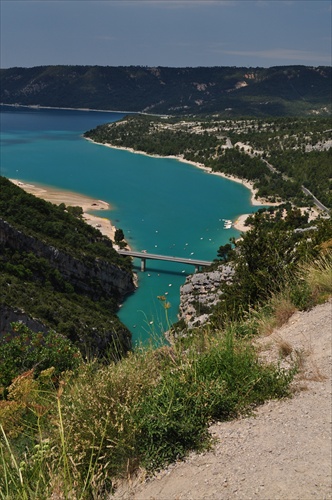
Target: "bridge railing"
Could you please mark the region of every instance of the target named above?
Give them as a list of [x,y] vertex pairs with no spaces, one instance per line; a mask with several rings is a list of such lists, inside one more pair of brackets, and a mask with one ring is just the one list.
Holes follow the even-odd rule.
[[212,262],[203,260],[172,256],[168,256],[159,254],[153,254],[145,252],[140,252],[128,250],[118,250],[118,254],[125,255],[141,259],[141,270],[143,273],[146,269],[146,260],[160,260],[179,263],[194,265],[195,267],[195,271],[199,270],[200,267],[208,266],[212,264]]

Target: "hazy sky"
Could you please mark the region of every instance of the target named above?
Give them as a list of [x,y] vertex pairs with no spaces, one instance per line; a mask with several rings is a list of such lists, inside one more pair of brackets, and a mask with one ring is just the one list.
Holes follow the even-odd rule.
[[1,43],[0,66],[4,68],[19,66],[27,67],[52,64],[125,66],[130,65],[157,66],[243,66],[250,67],[300,64],[313,66],[331,65],[331,0],[103,0],[0,0],[1,8],[0,38]]

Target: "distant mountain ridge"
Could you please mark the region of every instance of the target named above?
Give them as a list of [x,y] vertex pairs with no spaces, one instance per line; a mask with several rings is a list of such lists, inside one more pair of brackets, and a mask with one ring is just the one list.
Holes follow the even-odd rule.
[[0,69],[0,101],[4,104],[33,105],[56,107],[87,108],[105,110],[141,112],[155,114],[200,114],[218,112],[230,117],[239,116],[280,116],[327,115],[331,114],[332,93],[331,92],[332,70],[330,66],[311,67],[300,66],[279,66],[267,68],[223,67],[189,67],[185,68],[126,66],[121,67],[99,66],[43,66],[28,68],[18,68]]

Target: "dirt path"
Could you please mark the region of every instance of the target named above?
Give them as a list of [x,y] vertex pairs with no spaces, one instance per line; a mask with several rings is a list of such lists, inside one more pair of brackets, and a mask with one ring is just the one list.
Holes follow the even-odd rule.
[[332,409],[331,372],[332,368],[331,351],[332,316],[332,301],[305,312],[299,312],[292,316],[289,322],[271,336],[261,340],[263,354],[270,358],[275,356],[281,341],[288,343],[292,350],[291,356],[297,351],[302,353],[303,364],[302,371],[295,384],[295,393],[292,399],[269,402],[258,409],[254,416],[230,422],[214,424],[211,431],[217,441],[213,450],[202,454],[192,454],[186,461],[172,465],[148,482],[143,483],[138,480],[120,487],[113,498],[130,500],[231,500],[235,499],[288,500],[332,499],[332,443],[331,439]]

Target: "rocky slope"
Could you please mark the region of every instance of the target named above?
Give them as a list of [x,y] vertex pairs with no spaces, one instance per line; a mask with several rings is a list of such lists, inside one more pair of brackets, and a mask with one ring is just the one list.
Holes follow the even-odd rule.
[[215,439],[215,446],[211,451],[197,455],[193,454],[184,462],[175,464],[162,471],[149,481],[143,482],[141,477],[120,486],[115,495],[109,498],[132,500],[232,500],[236,499],[285,500],[307,500],[312,499],[327,500],[332,498],[332,444],[331,440],[332,406],[331,372],[332,368],[331,344],[332,300],[307,312],[296,312],[285,325],[270,336],[258,340],[262,358],[277,362],[281,346],[288,345],[283,363],[287,367],[287,359],[296,355],[301,362],[301,369],[294,384],[294,394],[291,399],[269,402],[259,408],[252,416],[234,421],[216,423],[209,428]]
[[0,219],[0,244],[6,245],[20,252],[32,252],[36,255],[46,258],[50,264],[54,267],[79,291],[83,293],[87,293],[96,299],[101,294],[109,296],[115,296],[118,301],[122,300],[124,296],[134,291],[135,287],[133,281],[132,275],[116,266],[111,264],[104,260],[100,259],[96,259],[93,261],[85,262],[59,250],[58,249],[20,231],[6,221]]
[[23,323],[30,329],[35,332],[41,332],[46,333],[50,330],[42,322],[38,320],[33,318],[24,312],[23,310],[16,307],[11,307],[0,303],[0,336],[2,332],[9,332],[11,329],[11,324],[15,322],[19,322]]
[[180,287],[180,298],[179,319],[185,320],[186,326],[190,329],[199,326],[207,322],[209,318],[210,308],[218,303],[221,292],[217,293],[222,282],[230,282],[234,273],[233,267],[227,265],[219,266],[218,270],[209,272],[205,272],[189,275],[186,279],[185,284]]
[[81,349],[83,355],[100,356],[111,350],[115,357],[131,348],[131,334],[116,316],[117,307],[126,295],[136,290],[130,268],[120,267],[118,261],[101,257],[96,257],[82,249],[73,253],[73,248],[62,245],[62,238],[51,240],[55,242],[51,245],[43,233],[31,235],[27,229],[0,218],[0,338],[7,333],[13,335],[12,323],[19,321],[23,323],[35,332],[47,332],[53,329],[66,336]]

